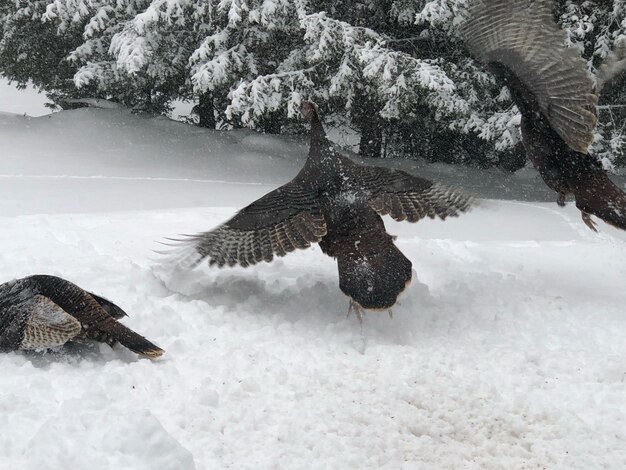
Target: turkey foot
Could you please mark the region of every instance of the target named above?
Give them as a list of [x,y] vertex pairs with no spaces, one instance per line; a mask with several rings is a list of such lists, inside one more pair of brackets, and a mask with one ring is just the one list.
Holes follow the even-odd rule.
[[[357,318],[362,325],[363,319],[365,313],[365,309],[357,302],[352,299],[350,299],[348,311],[346,318],[349,318],[352,312],[354,311]],[[393,312],[391,308],[387,311],[390,318],[393,319]]]
[[596,223],[592,220],[591,216],[588,212],[581,211],[581,214],[583,222],[592,230],[597,233],[598,231],[596,227]]
[[362,306],[358,303],[352,299],[350,299],[348,312],[346,318],[349,318],[352,312],[354,311],[355,315],[360,323],[362,324],[363,323],[363,319],[364,311]]

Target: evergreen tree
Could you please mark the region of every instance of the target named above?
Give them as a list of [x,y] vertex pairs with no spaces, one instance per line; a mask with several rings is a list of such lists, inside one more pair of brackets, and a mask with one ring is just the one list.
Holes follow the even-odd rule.
[[68,54],[82,43],[81,31],[77,28],[66,28],[62,30],[50,22],[44,21],[44,16],[50,2],[43,0],[26,2],[14,1],[0,3],[0,73],[10,80],[16,82],[20,88],[31,82],[36,86],[48,90],[74,90],[72,80],[74,68],[64,60]]
[[[513,170],[526,162],[519,144],[519,114],[506,90],[470,58],[455,34],[455,26],[462,21],[468,0],[362,0],[354,2],[319,0],[11,0],[0,5],[0,73],[23,85],[29,80],[49,92],[57,102],[76,97],[104,98],[151,112],[166,112],[173,98],[195,100],[199,125],[213,128],[220,121],[250,126],[268,132],[280,132],[297,118],[303,97],[320,103],[324,114],[356,129],[361,135],[360,153],[364,156],[398,156],[487,166],[496,165]],[[579,48],[593,74],[625,33],[626,19],[625,0],[558,0],[554,18],[567,30],[570,46]],[[623,165],[624,109],[613,105],[626,103],[626,88],[621,80],[615,80],[603,91],[595,153]]]

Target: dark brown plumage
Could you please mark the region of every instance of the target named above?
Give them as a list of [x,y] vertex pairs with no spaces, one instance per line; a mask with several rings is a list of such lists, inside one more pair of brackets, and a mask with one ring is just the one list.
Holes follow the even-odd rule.
[[69,341],[81,341],[91,339],[111,344],[118,342],[137,354],[152,358],[160,357],[164,351],[117,321],[127,315],[122,309],[108,300],[86,291],[68,281],[54,276],[44,275],[34,275],[28,277],[11,281],[0,285],[0,351],[43,349],[61,346]]
[[411,263],[396,247],[391,236],[387,234],[381,216],[389,213],[394,220],[416,222],[424,217],[441,217],[456,216],[470,207],[470,197],[446,187],[401,171],[356,164],[349,159],[336,153],[329,142],[313,105],[307,102],[303,104],[302,111],[311,125],[310,153],[304,167],[292,181],[264,196],[238,212],[231,220],[211,231],[193,236],[185,241],[191,249],[190,257],[183,257],[194,266],[207,257],[210,265],[225,266],[241,265],[245,267],[263,261],[269,262],[276,256],[282,256],[299,248],[307,248],[313,243],[319,243],[324,253],[337,259],[341,290],[353,300],[352,304],[360,314],[360,307],[371,309],[388,309],[396,302],[397,296],[411,280]]
[[[587,154],[597,120],[596,109],[598,98],[584,61],[575,49],[565,47],[566,35],[553,20],[552,13],[554,5],[552,0],[474,0],[469,10],[469,19],[460,27],[460,33],[471,52],[508,86],[522,116],[521,127],[523,143],[527,154],[547,185],[558,193],[558,203],[563,206],[566,195],[573,195],[584,221],[591,229],[596,230],[590,213],[619,228],[626,230],[626,194],[611,181],[599,162]],[[616,73],[607,70],[605,81]]]

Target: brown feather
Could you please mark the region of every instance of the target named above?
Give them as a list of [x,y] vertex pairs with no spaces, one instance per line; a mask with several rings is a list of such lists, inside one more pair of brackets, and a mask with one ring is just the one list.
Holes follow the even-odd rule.
[[[473,55],[486,65],[497,64],[515,76],[518,80],[507,83],[512,89],[513,95],[525,94],[523,99],[516,99],[517,106],[524,108],[524,101],[530,101],[549,120],[552,127],[571,149],[585,154],[592,140],[597,118],[596,106],[598,98],[594,91],[594,84],[587,71],[585,62],[576,50],[565,47],[566,34],[552,19],[553,0],[474,0],[470,6],[468,19],[459,29],[460,33]],[[516,89],[516,83],[520,83],[524,89]]]
[[126,315],[122,309],[108,300],[85,291],[68,281],[54,276],[36,275],[0,284],[0,350],[4,351],[22,349],[42,349],[60,346],[69,341],[91,338],[111,343],[117,341],[137,353],[150,357],[159,357],[164,351],[115,320]]

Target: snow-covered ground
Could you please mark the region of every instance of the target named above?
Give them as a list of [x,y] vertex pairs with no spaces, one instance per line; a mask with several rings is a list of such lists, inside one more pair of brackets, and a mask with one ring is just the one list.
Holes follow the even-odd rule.
[[362,327],[353,317],[346,319],[348,302],[339,290],[335,263],[316,247],[249,269],[209,269],[179,273],[160,263],[153,251],[163,237],[211,229],[248,202],[288,180],[299,170],[308,149],[302,140],[273,138],[246,131],[219,133],[121,111],[84,109],[36,118],[0,114],[0,280],[36,273],[57,274],[114,300],[132,315],[125,322],[168,351],[159,361],[140,360],[122,348],[104,346],[51,355],[12,353],[0,356],[0,468],[33,470],[67,468],[114,469],[323,469],[556,468],[569,469],[626,468],[626,235],[599,222],[600,234],[589,232],[572,205],[560,210],[531,169],[510,175],[404,162],[403,166],[420,174],[465,187],[486,199],[480,208],[459,219],[402,224],[386,221],[403,252],[414,262],[415,276],[391,319],[385,314],[367,314]]

